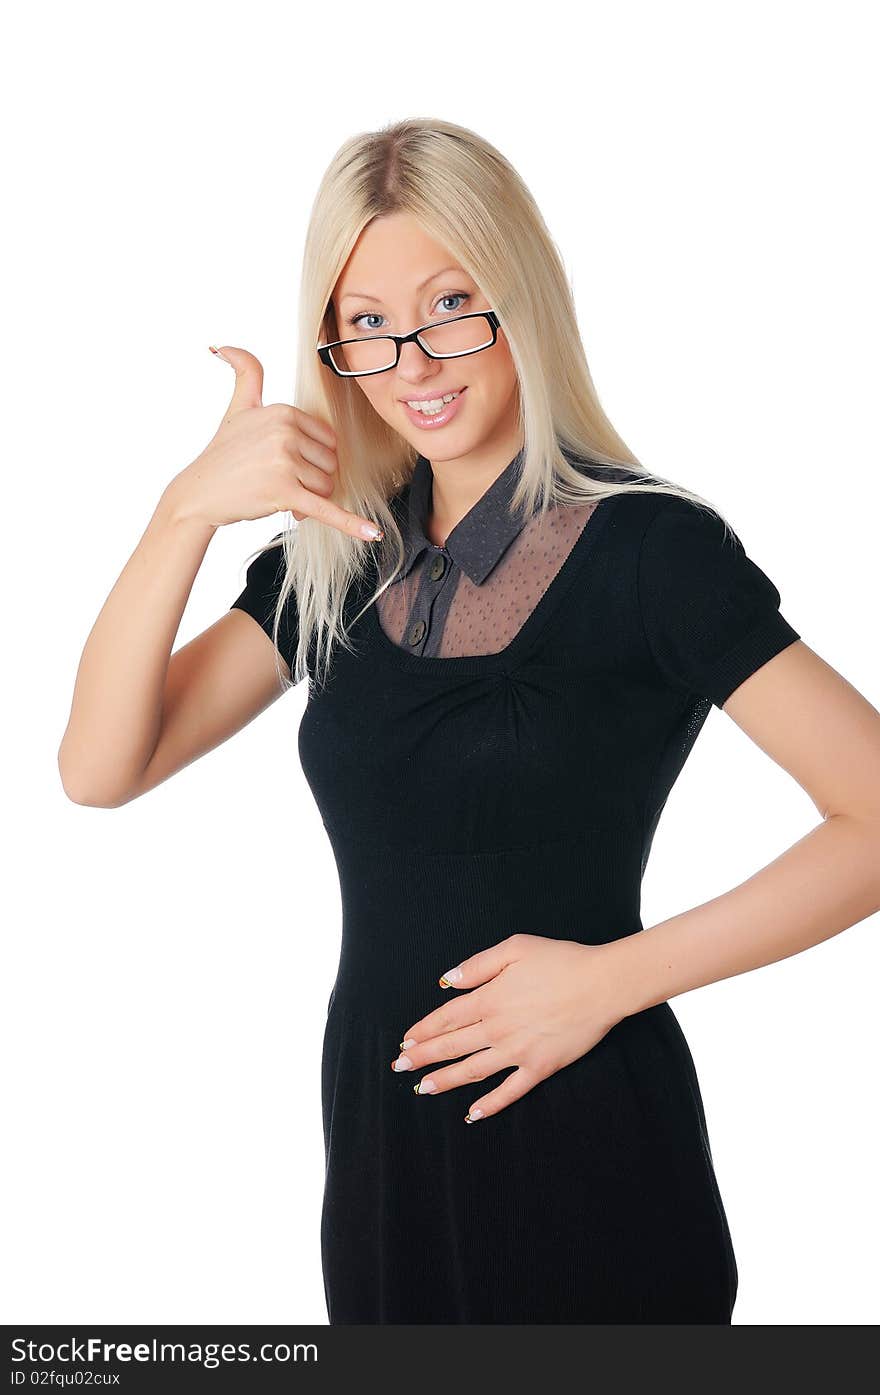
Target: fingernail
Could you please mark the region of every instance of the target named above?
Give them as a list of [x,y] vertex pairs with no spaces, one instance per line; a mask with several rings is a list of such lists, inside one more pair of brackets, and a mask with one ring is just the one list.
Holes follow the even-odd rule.
[[405,1039],[399,1043],[400,1048],[403,1050],[415,1045],[416,1043],[415,1039]]
[[209,345],[210,350],[214,355],[219,357],[232,366],[230,361],[215,345]]
[[447,988],[452,986],[462,978],[462,971],[460,967],[456,967],[445,972],[438,981],[441,988]]
[[424,1093],[428,1094],[436,1092],[437,1086],[431,1078],[427,1078],[415,1084],[413,1088],[415,1093],[420,1094]]
[[405,1055],[401,1055],[397,1059],[392,1061],[392,1068],[396,1071],[404,1071],[412,1068],[412,1061]]
[[478,1107],[469,1111],[469,1112],[465,1117],[465,1123],[471,1123],[483,1117],[483,1111]]
[[361,535],[370,540],[380,540],[384,537],[384,533],[382,529],[375,525],[369,524],[365,524],[361,526]]

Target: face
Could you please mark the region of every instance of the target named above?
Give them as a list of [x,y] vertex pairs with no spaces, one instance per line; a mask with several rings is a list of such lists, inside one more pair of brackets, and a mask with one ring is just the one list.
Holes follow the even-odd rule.
[[[517,418],[518,381],[503,327],[498,327],[496,344],[479,352],[454,358],[430,359],[414,341],[403,346],[396,369],[348,380],[353,390],[360,390],[380,417],[434,463],[497,455],[505,464],[521,447]],[[362,232],[338,280],[333,299],[340,339],[406,332],[464,314],[493,308],[457,260],[406,213],[396,213],[375,218]],[[409,398],[437,398],[455,391],[461,395],[436,418],[426,417],[406,405]]]

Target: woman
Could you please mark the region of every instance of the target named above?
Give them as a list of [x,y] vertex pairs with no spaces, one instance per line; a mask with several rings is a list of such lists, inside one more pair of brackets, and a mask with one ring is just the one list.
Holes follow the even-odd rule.
[[[262,404],[262,366],[243,348],[219,350],[236,372],[231,407],[206,451],[172,480],[87,641],[59,762],[66,791],[76,801],[112,807],[138,797],[241,728],[290,684],[309,677],[298,749],[337,858],[343,902],[342,948],[325,1030],[322,1083],[327,1174],[320,1234],[330,1323],[730,1323],[739,1279],[693,1062],[668,998],[796,953],[871,914],[880,904],[880,716],[807,646],[779,610],[780,593],[705,499],[642,468],[615,432],[595,397],[562,264],[529,193],[503,156],[472,132],[444,121],[411,120],[347,141],[330,165],[313,208],[302,275],[298,407]],[[714,703],[808,790],[824,819],[809,836],[733,891],[646,930],[639,919],[640,883],[661,809]],[[169,657],[191,585],[217,527],[286,510],[297,521],[249,564],[245,589],[215,626]],[[138,635],[138,670],[113,652],[121,630]]]

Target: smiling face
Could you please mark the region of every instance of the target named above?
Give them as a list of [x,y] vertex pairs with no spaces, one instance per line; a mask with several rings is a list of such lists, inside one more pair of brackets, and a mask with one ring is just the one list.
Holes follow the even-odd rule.
[[[494,457],[505,464],[520,450],[521,436],[517,422],[518,379],[502,326],[498,328],[496,344],[480,352],[441,360],[430,359],[414,341],[403,346],[396,369],[349,380],[363,393],[379,416],[432,462]],[[443,245],[434,240],[408,213],[396,213],[375,218],[362,232],[338,280],[332,297],[340,339],[407,333],[423,325],[443,322],[456,316],[493,308],[475,283]],[[406,405],[409,399],[438,399],[455,391],[461,395],[437,416],[426,416]]]

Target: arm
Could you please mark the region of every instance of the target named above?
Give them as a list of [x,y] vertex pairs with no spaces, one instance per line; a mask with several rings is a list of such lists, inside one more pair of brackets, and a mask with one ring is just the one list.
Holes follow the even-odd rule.
[[692,989],[784,959],[824,941],[880,910],[880,713],[836,671],[799,640],[756,671],[731,694],[722,708],[767,754],[794,777],[815,803],[824,822],[746,881],[714,899],[603,948],[621,1016],[627,1016]]
[[171,651],[188,597],[215,528],[191,514],[172,482],[110,593],[88,637],[77,672],[69,720],[57,756],[64,792],[77,804],[116,808],[150,789],[232,735],[281,694],[271,640],[255,621],[241,611],[231,610],[208,629],[172,655]]

